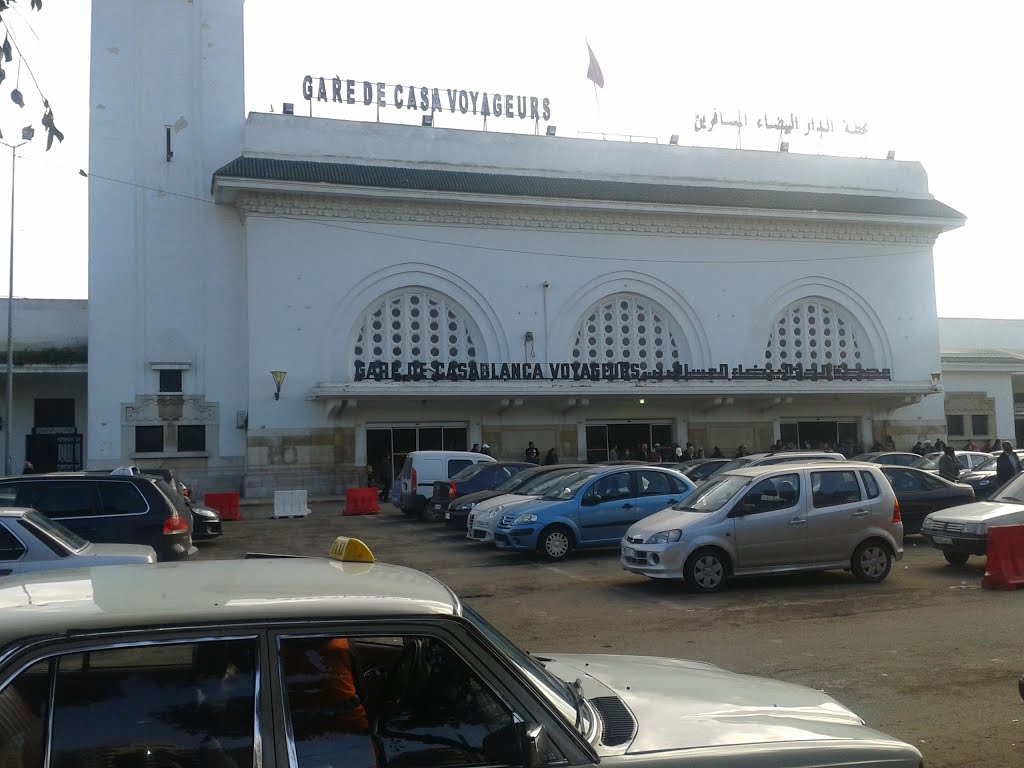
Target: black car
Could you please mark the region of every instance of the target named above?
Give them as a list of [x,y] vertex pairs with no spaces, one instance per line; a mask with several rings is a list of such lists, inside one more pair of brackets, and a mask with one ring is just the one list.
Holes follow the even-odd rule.
[[899,504],[905,535],[920,533],[923,519],[931,512],[973,502],[976,498],[973,489],[965,484],[952,482],[932,472],[912,467],[892,466],[882,466],[881,470],[890,482]]
[[[960,482],[970,485],[974,489],[977,500],[989,499],[1000,487],[997,478],[997,463],[998,455],[991,458],[970,471],[961,473]],[[1016,450],[1015,452],[1019,460],[1024,461],[1024,450]]]
[[524,486],[553,472],[588,468],[593,465],[581,464],[558,464],[554,465],[538,466],[531,465],[497,487],[461,496],[456,502],[450,503],[444,515],[446,525],[465,531],[467,527],[467,519],[469,514],[476,505],[491,498],[510,493],[516,493]]
[[535,464],[524,462],[489,462],[470,465],[448,480],[434,481],[432,497],[428,500],[424,512],[424,518],[432,522],[443,521],[451,503],[469,494],[493,489],[513,478],[524,470],[535,468]]
[[108,543],[145,544],[154,548],[159,561],[185,559],[195,551],[192,545],[193,516],[187,506],[178,507],[170,497],[173,493],[163,480],[150,476],[127,474],[114,475],[81,472],[75,473],[45,474],[0,478],[0,504],[35,509],[91,542]]
[[172,480],[167,481],[167,475],[161,470],[142,469],[142,475],[156,478],[161,489],[172,501],[180,514],[184,514],[184,508],[188,509],[193,519],[192,541],[200,541],[216,539],[222,535],[223,529],[220,514],[217,510],[193,504],[189,498],[182,493],[184,487],[175,477],[172,470],[168,471]]

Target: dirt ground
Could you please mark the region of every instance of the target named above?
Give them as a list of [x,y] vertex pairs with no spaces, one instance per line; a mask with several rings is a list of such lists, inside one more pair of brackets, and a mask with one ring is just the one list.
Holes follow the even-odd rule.
[[245,521],[226,523],[222,539],[200,545],[199,559],[242,557],[247,552],[324,555],[336,535],[356,536],[367,542],[379,560],[415,567],[440,579],[522,647],[531,651],[639,654],[700,659],[733,671],[790,681],[823,690],[861,715],[869,725],[913,744],[924,753],[928,768],[986,768],[1021,765],[1024,758],[1024,704],[1018,692],[1018,680],[1024,671],[1024,591],[997,592],[980,589],[985,560],[974,557],[964,568],[953,568],[915,536],[907,540],[905,557],[881,585],[861,585],[845,572],[740,580],[717,595],[695,595],[673,583],[654,582],[621,570],[617,552],[578,553],[559,565],[488,548],[440,525],[417,522],[387,506],[376,516],[342,517],[339,504],[314,504],[309,518],[267,520],[268,509],[245,508]]

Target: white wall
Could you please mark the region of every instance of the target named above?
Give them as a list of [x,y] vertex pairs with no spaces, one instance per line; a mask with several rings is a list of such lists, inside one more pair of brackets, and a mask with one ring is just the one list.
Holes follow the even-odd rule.
[[993,350],[1024,351],[1024,320],[1010,319],[943,318],[939,318],[940,345],[943,352],[979,350]]
[[[50,347],[67,347],[84,346],[87,342],[87,302],[83,300],[41,299],[15,299],[13,309],[13,343],[15,349]],[[0,347],[6,348],[6,332],[7,298],[0,299],[0,325],[3,329],[3,341]]]
[[[90,117],[90,200],[89,327],[90,349],[89,458],[103,466],[131,452],[121,444],[121,405],[139,394],[156,392],[152,362],[188,363],[190,367],[184,377],[184,390],[221,404],[220,442],[222,455],[242,457],[245,437],[235,426],[234,411],[246,408],[245,351],[246,298],[241,226],[234,211],[214,205],[209,195],[212,171],[240,154],[243,119],[242,0],[195,0],[191,2],[137,2],[133,0],[109,0],[93,5]],[[173,159],[166,161],[164,126],[171,126]],[[140,185],[116,184],[99,179],[101,175]]]

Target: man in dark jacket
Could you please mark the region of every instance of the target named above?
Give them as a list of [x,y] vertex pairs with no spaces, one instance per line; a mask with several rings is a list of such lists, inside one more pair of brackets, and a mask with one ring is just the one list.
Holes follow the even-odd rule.
[[997,471],[996,476],[997,484],[1001,486],[1021,472],[1021,464],[1013,449],[1012,444],[1005,440],[1002,444],[1003,451],[997,459],[996,467]]
[[938,469],[939,475],[953,482],[959,481],[960,469],[959,463],[954,450],[952,446],[945,446],[942,456],[938,459]]

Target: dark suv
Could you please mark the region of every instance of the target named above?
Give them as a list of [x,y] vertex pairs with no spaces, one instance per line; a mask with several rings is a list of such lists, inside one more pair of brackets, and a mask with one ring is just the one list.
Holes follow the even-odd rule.
[[98,475],[84,472],[19,476],[0,479],[0,505],[33,508],[90,541],[98,543],[124,543],[149,545],[155,549],[159,561],[184,559],[194,552],[191,539],[193,520],[187,506],[179,510],[161,489],[162,480],[154,477],[123,475]]

